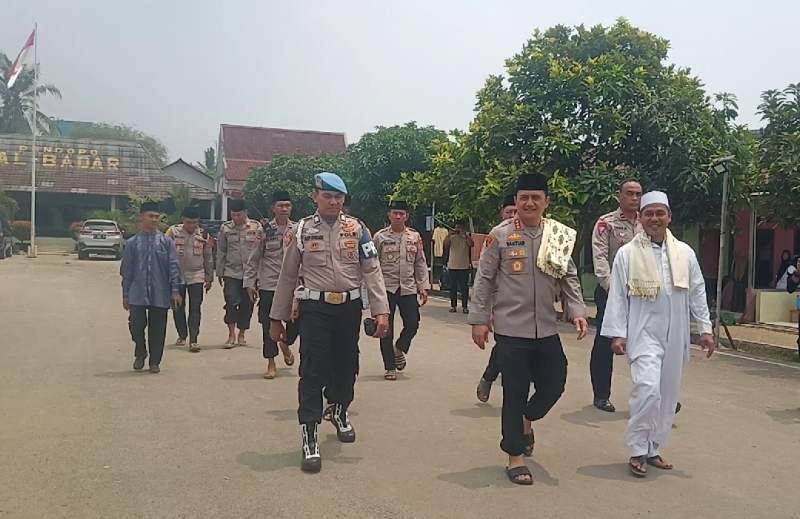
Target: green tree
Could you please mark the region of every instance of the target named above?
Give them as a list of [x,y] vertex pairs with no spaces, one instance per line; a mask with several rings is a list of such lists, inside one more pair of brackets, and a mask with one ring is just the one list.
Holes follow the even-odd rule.
[[777,221],[787,226],[800,226],[800,83],[795,83],[782,90],[768,90],[762,94],[762,102],[759,106],[759,112],[763,120],[767,122],[762,135],[760,164],[766,174],[764,189],[769,193],[763,208]]
[[551,214],[576,227],[581,235],[591,228],[597,216],[614,205],[613,195],[620,181],[627,177],[640,178],[646,189],[664,189],[671,194],[678,223],[699,223],[719,215],[721,179],[708,173],[708,165],[714,158],[732,152],[738,155],[734,165],[735,194],[750,192],[740,187],[752,177],[745,132],[731,125],[736,113],[735,99],[726,93],[712,100],[689,70],[666,64],[668,41],[636,28],[622,18],[612,27],[556,26],[544,32],[536,31],[520,52],[506,61],[506,75],[490,76],[477,96],[476,113],[467,133],[456,132],[437,149],[430,174],[407,174],[397,187],[398,195],[416,195],[417,200],[447,199],[455,215],[476,215],[485,222],[495,220],[499,203],[521,171],[539,171],[550,176],[553,203]]
[[204,159],[203,163],[197,163],[197,166],[205,173],[212,178],[216,176],[216,153],[215,148],[209,147],[204,150]]
[[7,220],[13,220],[15,216],[17,211],[19,210],[19,206],[15,199],[14,199],[2,190],[0,188],[0,218]]
[[352,212],[361,218],[373,229],[383,227],[387,203],[403,173],[425,171],[431,167],[431,154],[433,143],[447,138],[446,133],[431,126],[419,127],[414,121],[405,124],[387,127],[378,126],[374,132],[366,133],[356,143],[349,145],[347,152],[347,167],[343,173],[352,197]]
[[313,175],[323,171],[340,173],[344,170],[345,159],[344,155],[327,155],[316,157],[295,155],[291,156],[275,156],[269,165],[253,169],[246,182],[244,190],[245,198],[251,207],[250,214],[253,217],[263,216],[270,217],[271,198],[274,191],[279,190],[286,190],[292,197],[294,208],[292,218],[296,220],[311,214],[316,210],[310,196],[313,189]]
[[[34,91],[34,71],[32,67],[25,67],[10,90],[5,80],[13,63],[5,54],[0,52],[0,78],[4,78],[0,82],[0,133],[20,133],[25,134],[31,132],[30,115],[33,110],[34,93],[40,98],[49,95],[54,96],[61,100],[61,94],[58,88],[50,84],[39,84]],[[50,134],[52,120],[37,108],[36,119],[39,134]]]
[[70,131],[69,138],[77,138],[115,140],[133,142],[139,143],[151,156],[158,167],[162,167],[167,164],[168,156],[168,151],[166,147],[159,139],[133,127],[121,124],[116,125],[107,123],[84,123],[74,126]]

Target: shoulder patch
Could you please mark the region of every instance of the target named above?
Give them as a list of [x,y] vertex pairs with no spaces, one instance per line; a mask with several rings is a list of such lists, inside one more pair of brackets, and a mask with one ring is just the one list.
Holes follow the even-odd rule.
[[596,231],[598,236],[602,236],[608,230],[609,226],[607,222],[603,220],[600,221],[599,220],[596,227],[597,231]]

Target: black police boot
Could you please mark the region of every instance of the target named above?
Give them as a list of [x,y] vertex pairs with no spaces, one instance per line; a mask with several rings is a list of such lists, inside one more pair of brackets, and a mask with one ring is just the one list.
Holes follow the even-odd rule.
[[338,440],[343,443],[351,443],[355,442],[356,438],[355,430],[349,420],[347,410],[342,404],[333,404],[329,406],[324,415],[334,426],[336,428]]
[[321,459],[318,442],[318,424],[315,422],[301,424],[303,458],[301,464],[301,469],[305,472],[315,473],[321,471]]

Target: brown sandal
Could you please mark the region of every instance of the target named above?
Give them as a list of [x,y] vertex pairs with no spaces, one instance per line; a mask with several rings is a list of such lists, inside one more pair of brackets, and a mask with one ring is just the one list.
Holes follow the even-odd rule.
[[664,470],[671,470],[675,467],[673,465],[667,462],[659,455],[647,458],[647,464],[659,469]]

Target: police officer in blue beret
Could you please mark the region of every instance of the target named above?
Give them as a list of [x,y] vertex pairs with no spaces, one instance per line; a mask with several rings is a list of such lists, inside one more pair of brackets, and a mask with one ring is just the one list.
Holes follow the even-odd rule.
[[293,300],[299,299],[300,367],[298,419],[302,434],[302,470],[317,473],[321,468],[318,438],[318,425],[323,419],[323,388],[330,404],[324,415],[335,427],[339,441],[349,443],[356,441],[355,431],[348,418],[348,409],[354,397],[354,386],[359,367],[358,350],[362,311],[361,290],[362,282],[369,297],[371,313],[377,322],[375,337],[383,337],[388,330],[388,300],[376,249],[368,233],[358,220],[342,213],[347,187],[338,175],[326,172],[315,175],[313,198],[318,211],[299,222],[295,233],[286,234],[287,246],[270,313],[270,335],[275,342],[286,342],[286,330],[283,323],[291,320]]

